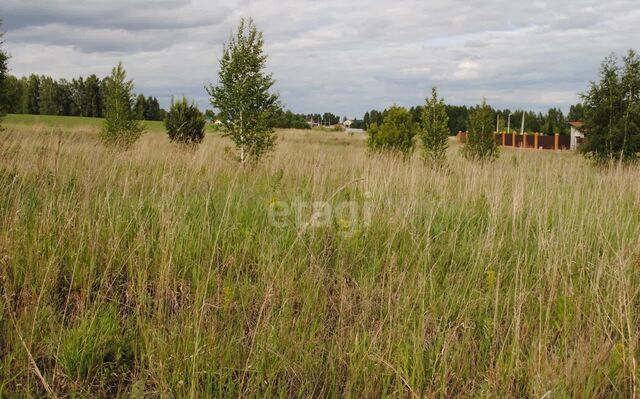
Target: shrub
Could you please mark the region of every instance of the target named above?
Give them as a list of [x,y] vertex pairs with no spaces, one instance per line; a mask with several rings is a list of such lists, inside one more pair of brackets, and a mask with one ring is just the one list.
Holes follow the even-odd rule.
[[170,110],[165,117],[164,122],[170,141],[185,145],[192,146],[200,144],[204,138],[206,121],[203,115],[194,103],[189,104],[184,96],[179,102],[172,102]]
[[404,107],[392,106],[388,111],[379,127],[376,123],[372,123],[368,130],[369,135],[368,142],[368,146],[372,149],[378,151],[391,151],[409,154],[414,148],[414,139],[417,130],[416,125],[412,120],[410,113]]
[[107,145],[127,148],[133,145],[143,133],[144,127],[136,118],[132,109],[133,97],[133,81],[126,81],[126,73],[120,62],[116,67],[113,68],[111,76],[107,79],[106,88],[105,122],[100,135],[103,140]]

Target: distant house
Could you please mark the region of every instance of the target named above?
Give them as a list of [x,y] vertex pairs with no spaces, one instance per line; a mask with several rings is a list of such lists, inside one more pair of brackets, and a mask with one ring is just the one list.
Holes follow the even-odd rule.
[[353,125],[354,121],[352,120],[346,119],[348,120],[346,120],[342,123],[345,128],[349,128]]
[[571,138],[570,145],[571,150],[575,150],[581,144],[585,137],[583,129],[583,122],[575,121],[571,121],[573,122],[569,122],[570,128],[570,134]]

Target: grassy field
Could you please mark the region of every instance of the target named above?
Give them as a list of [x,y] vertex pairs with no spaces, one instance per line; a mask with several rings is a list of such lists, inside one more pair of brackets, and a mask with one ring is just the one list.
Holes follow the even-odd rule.
[[[0,397],[74,397],[406,397],[621,398],[638,396],[640,252],[640,172],[638,168],[598,170],[573,153],[505,149],[498,161],[482,165],[463,160],[456,145],[450,149],[448,173],[437,173],[424,166],[417,155],[409,161],[366,153],[362,136],[339,133],[281,131],[276,153],[257,168],[242,168],[227,158],[224,139],[210,133],[195,154],[181,151],[159,134],[146,134],[129,153],[112,153],[98,142],[96,128],[65,125],[61,132],[39,119],[22,127],[16,117],[9,117],[0,138]],[[321,213],[313,203],[325,204]]]
[[[103,126],[104,119],[100,118],[78,117],[60,116],[12,114],[5,117],[2,124],[5,128],[17,130],[36,128],[62,129],[67,131],[72,130],[79,130],[77,131],[99,129]],[[148,132],[152,133],[165,132],[165,127],[163,122],[159,121],[145,121],[144,124]],[[209,131],[213,131],[209,125],[208,127]]]

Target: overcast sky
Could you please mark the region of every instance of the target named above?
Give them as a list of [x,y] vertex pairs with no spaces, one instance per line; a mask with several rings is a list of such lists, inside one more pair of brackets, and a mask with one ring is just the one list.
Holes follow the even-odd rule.
[[197,101],[201,107],[209,106],[203,84],[215,81],[222,47],[242,16],[251,16],[264,33],[269,70],[274,74],[283,103],[294,112],[333,112],[340,115],[361,117],[366,110],[384,108],[395,103],[407,106],[420,104],[435,84],[449,104],[477,104],[484,97],[495,107],[543,109],[559,106],[566,110],[596,77],[601,60],[612,51],[621,54],[633,46],[640,50],[640,5],[637,0],[567,0],[545,1],[481,0],[380,0],[376,1],[254,0],[2,0],[0,11],[12,73],[20,76],[35,73],[67,78],[94,73],[104,77],[120,59],[135,82],[136,92],[157,96],[165,106],[173,95],[184,95]]

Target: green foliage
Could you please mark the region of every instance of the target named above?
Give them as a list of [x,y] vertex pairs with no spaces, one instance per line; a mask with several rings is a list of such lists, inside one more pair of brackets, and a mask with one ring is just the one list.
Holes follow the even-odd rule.
[[263,51],[263,33],[258,31],[252,20],[242,19],[236,34],[224,47],[221,60],[217,86],[211,84],[208,89],[212,105],[219,110],[219,120],[223,123],[225,130],[224,135],[230,137],[238,149],[238,157],[241,162],[247,160],[256,161],[275,147],[275,135],[270,123],[273,116],[280,108],[277,94],[271,94],[270,90],[275,82],[271,75],[265,72],[267,58]]
[[469,117],[469,129],[466,142],[463,148],[463,153],[467,158],[472,159],[484,160],[497,158],[498,154],[498,147],[494,135],[494,123],[493,114],[490,106],[483,100],[482,104],[471,111]]
[[569,113],[567,117],[568,121],[583,121],[584,117],[584,108],[582,104],[578,103],[579,104],[571,105]]
[[39,104],[40,106],[40,79],[37,75],[31,74],[26,82],[25,99],[25,107],[26,113],[33,114],[40,114]]
[[468,107],[462,106],[448,105],[447,108],[449,120],[449,127],[451,135],[455,135],[459,132],[468,130],[467,127],[469,112]]
[[424,159],[434,166],[443,166],[446,162],[446,152],[448,147],[449,129],[448,125],[449,121],[445,104],[443,99],[438,99],[437,88],[432,88],[432,97],[427,99],[424,107],[422,110],[420,135],[424,148]]
[[145,103],[146,106],[144,110],[144,119],[148,121],[152,121],[163,120],[162,111],[157,98],[149,96],[146,100]]
[[205,118],[194,103],[189,104],[184,96],[179,102],[172,102],[170,110],[167,114],[164,121],[170,141],[185,145],[192,146],[200,144],[204,140],[205,126]]
[[592,83],[587,93],[583,95],[585,141],[580,148],[585,155],[597,163],[602,164],[615,160],[626,162],[636,161],[640,152],[640,60],[634,50],[629,50],[627,56],[623,57],[623,66],[619,65],[618,57],[612,55],[606,58],[602,64],[600,74],[600,81]]
[[378,151],[390,151],[408,154],[414,149],[414,138],[417,132],[417,126],[412,121],[411,115],[405,108],[397,106],[392,106],[384,117],[382,124],[378,126],[377,124],[373,123],[368,130],[369,136],[367,144],[372,149]]
[[540,117],[543,121],[542,125],[536,130],[543,134],[547,135],[551,135],[558,134],[563,135],[567,134],[568,130],[568,122],[563,113],[560,109],[550,108],[545,117]]
[[3,103],[3,112],[13,114],[23,113],[22,108],[22,103],[21,103],[24,91],[24,87],[21,80],[12,75],[7,75],[4,81],[2,89]]
[[43,77],[40,84],[39,101],[39,110],[41,115],[60,115],[62,111],[59,106],[59,102],[57,100],[60,94],[60,89],[56,81],[49,77]]
[[135,113],[137,119],[140,120],[144,120],[146,111],[148,109],[146,97],[142,94],[139,94],[136,98],[134,108],[134,115]]
[[290,129],[310,129],[310,125],[308,124],[305,115],[296,114],[288,110],[278,110],[274,115],[271,120],[271,124],[273,128]]
[[131,107],[133,99],[133,82],[130,80],[126,80],[126,73],[122,66],[121,62],[113,68],[111,76],[108,80],[106,88],[106,110],[105,121],[101,133],[101,137],[106,145],[119,147],[125,149],[130,147],[137,141],[144,131],[144,126],[136,120],[135,115]]
[[[16,114],[52,115],[101,118],[105,115],[106,90],[108,78],[101,79],[94,74],[86,78],[81,77],[70,80],[62,79],[56,80],[49,76],[33,75],[19,79],[8,74],[4,88],[6,95],[4,102],[8,112]],[[136,114],[139,119],[158,121],[163,121],[165,111],[160,106],[157,98],[149,96],[145,98],[141,95],[145,100],[136,102]]]

